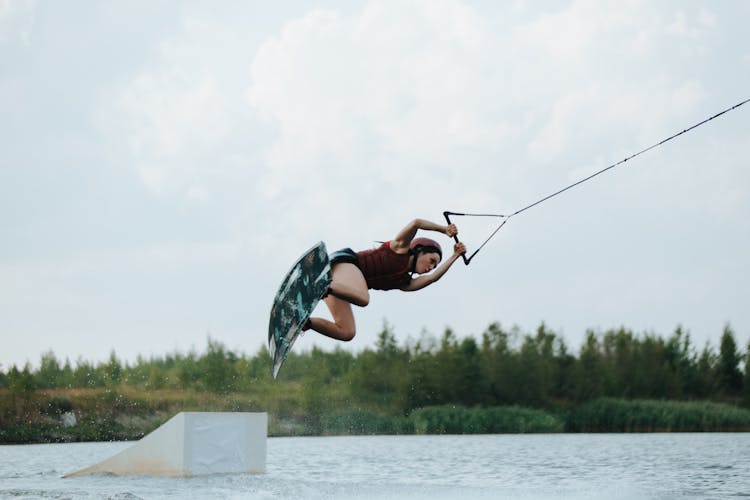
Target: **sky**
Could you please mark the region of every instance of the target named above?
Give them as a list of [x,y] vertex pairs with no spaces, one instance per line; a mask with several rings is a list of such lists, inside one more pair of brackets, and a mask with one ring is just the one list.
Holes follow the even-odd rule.
[[[0,369],[37,363],[50,350],[61,360],[105,361],[112,352],[124,361],[205,350],[208,338],[252,356],[266,345],[270,307],[281,280],[296,259],[319,240],[330,248],[367,249],[393,237],[415,217],[443,223],[442,211],[508,214],[750,97],[749,1],[572,1],[350,0],[265,2],[140,0],[129,2],[0,0]],[[458,338],[480,335],[493,322],[531,334],[543,321],[577,353],[588,331],[620,328],[667,337],[681,325],[698,349],[717,346],[724,327],[730,325],[741,350],[750,342],[750,168],[750,103],[512,218],[467,267],[460,261],[436,284],[416,293],[372,291],[369,307],[355,309],[358,332],[352,343],[339,343],[310,332],[299,340],[294,349],[368,349],[386,323],[401,344],[451,328]],[[458,218],[459,235],[471,252],[496,227],[496,219]],[[453,247],[446,235],[424,233],[437,238],[449,253]]]

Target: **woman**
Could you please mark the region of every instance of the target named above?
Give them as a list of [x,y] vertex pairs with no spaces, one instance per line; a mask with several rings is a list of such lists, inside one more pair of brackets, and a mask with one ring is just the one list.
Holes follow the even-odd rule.
[[[369,289],[414,291],[419,290],[439,280],[452,265],[467,250],[461,242],[454,244],[454,253],[441,266],[437,267],[442,258],[442,251],[438,243],[428,238],[415,238],[417,231],[422,230],[441,232],[451,238],[459,233],[454,223],[446,226],[419,219],[414,219],[392,239],[375,249],[355,253],[349,248],[331,254],[332,274],[332,281],[327,293],[323,299],[330,311],[333,321],[317,317],[310,318],[305,325],[305,330],[311,329],[329,337],[347,342],[355,336],[355,322],[351,304],[363,307],[369,304]],[[414,278],[413,273],[420,275]],[[433,273],[426,274],[437,268]]]

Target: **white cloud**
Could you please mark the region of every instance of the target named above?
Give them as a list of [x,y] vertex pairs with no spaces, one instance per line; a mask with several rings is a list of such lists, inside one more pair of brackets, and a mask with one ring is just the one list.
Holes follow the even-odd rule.
[[[456,204],[472,205],[514,196],[507,183],[522,174],[528,187],[535,185],[533,163],[545,164],[546,175],[563,180],[567,167],[555,161],[575,150],[583,163],[592,159],[585,151],[628,149],[659,138],[665,125],[680,122],[708,96],[702,82],[663,66],[663,51],[672,48],[675,38],[699,46],[716,23],[706,10],[681,16],[639,0],[608,5],[586,0],[573,2],[559,11],[532,18],[527,24],[503,31],[462,2],[370,2],[363,11],[348,16],[332,11],[317,10],[287,24],[281,32],[261,46],[253,65],[253,83],[248,94],[251,105],[278,129],[278,136],[268,152],[263,194],[274,201],[289,195],[305,197],[305,193],[329,193],[349,207],[387,191],[393,200],[408,200],[414,191],[437,193],[443,206],[449,192]],[[397,206],[401,213],[420,208],[408,202]],[[351,197],[334,189],[340,185],[355,192]],[[684,29],[665,29],[675,22]]]
[[[186,16],[179,31],[161,43],[152,60],[115,93],[103,116],[113,134],[128,138],[127,156],[135,164],[144,183],[155,193],[195,201],[211,200],[239,186],[282,212],[287,230],[306,238],[308,226],[295,213],[343,206],[334,224],[352,228],[386,197],[400,201],[379,207],[384,220],[436,213],[448,208],[507,210],[559,182],[568,181],[571,168],[580,168],[614,147],[623,151],[658,137],[663,125],[685,116],[706,97],[701,82],[666,70],[644,72],[638,80],[622,77],[635,67],[657,68],[660,54],[653,49],[665,43],[666,26],[673,25],[671,37],[701,38],[715,25],[709,12],[676,14],[641,1],[614,5],[578,0],[555,12],[533,17],[525,25],[507,20],[512,29],[498,29],[498,20],[485,18],[471,6],[458,1],[371,2],[352,14],[318,8],[288,22],[250,54],[238,25],[225,26],[217,38],[215,24],[196,15]],[[252,112],[264,118],[275,139],[237,147],[252,140]],[[558,160],[573,150],[579,159],[574,166]],[[393,221],[373,229],[391,234]],[[519,10],[509,6],[506,16],[516,16]],[[648,109],[659,119],[643,120]]]
[[236,180],[235,170],[246,165],[248,157],[242,155],[241,135],[247,129],[243,107],[237,103],[241,98],[237,85],[248,78],[237,60],[242,54],[242,48],[230,34],[220,31],[213,23],[200,21],[197,15],[184,14],[180,30],[172,37],[164,39],[155,50],[152,58],[127,81],[101,95],[97,120],[114,145],[125,158],[122,162],[134,165],[147,188],[157,195],[192,201],[206,201],[227,181]]
[[709,32],[718,27],[718,22],[715,14],[704,9],[700,9],[692,15],[683,11],[679,11],[674,14],[674,20],[665,26],[665,33],[681,38],[699,39],[704,37]]
[[[168,190],[172,181],[194,168],[200,168],[191,157],[207,157],[227,133],[226,105],[214,77],[209,74],[200,76],[196,79],[186,79],[168,71],[163,74],[156,75],[144,74],[137,76],[130,85],[123,89],[116,104],[127,119],[125,133],[132,152],[138,162],[138,167],[145,183],[156,192]],[[190,182],[187,175],[183,182]]]
[[[103,258],[93,270],[75,268],[54,291],[76,290],[79,275],[91,280],[91,287],[64,298],[86,314],[86,306],[100,300],[102,323],[130,314],[116,309],[141,283],[123,280],[114,300],[98,296],[112,286],[97,281],[125,279],[109,266],[122,261],[135,277],[147,277],[167,266],[161,286],[132,308],[147,310],[168,294],[177,314],[163,320],[166,330],[182,310],[201,310],[191,320],[202,328],[227,311],[203,307],[207,295],[236,303],[238,343],[248,342],[247,329],[263,335],[271,293],[291,260],[315,240],[359,249],[391,236],[412,216],[440,219],[442,209],[507,213],[645,147],[727,105],[744,74],[731,64],[747,54],[718,6],[638,1],[617,2],[491,3],[417,1],[375,1],[337,10],[286,6],[283,13],[270,9],[257,17],[215,14],[196,4],[180,9],[146,38],[162,42],[139,47],[116,73],[126,79],[100,95],[98,117],[110,155],[129,167],[158,200],[135,226],[147,228],[137,241],[148,247]],[[393,318],[400,332],[415,333],[425,326],[437,333],[444,324],[475,333],[495,319],[532,327],[545,317],[573,332],[583,331],[589,321],[619,322],[618,295],[626,287],[635,295],[644,275],[653,295],[674,297],[675,310],[663,314],[660,325],[693,319],[705,326],[708,316],[679,305],[695,303],[671,288],[693,263],[711,273],[709,245],[686,217],[697,215],[699,228],[731,223],[733,235],[748,234],[740,219],[747,212],[744,131],[741,118],[731,118],[710,133],[690,135],[614,174],[509,224],[466,271],[462,266],[424,295],[382,294],[357,316],[363,336],[355,346],[367,346],[383,317]],[[690,264],[660,270],[675,236],[690,235],[681,254]],[[648,303],[625,295],[629,309],[625,324],[649,317]],[[150,211],[167,210],[174,232],[154,235]],[[36,285],[27,287],[29,297],[39,297],[47,278],[26,269]],[[204,272],[200,288],[184,278],[192,272]],[[709,321],[729,310],[716,299]],[[584,270],[595,286],[575,286]],[[192,243],[211,247],[190,258]],[[742,240],[731,240],[726,248],[744,248]],[[197,303],[190,296],[199,288],[206,291]],[[48,293],[43,302],[54,303],[56,293]],[[725,275],[714,274],[711,283],[720,283]],[[717,240],[728,235],[715,229]]]
[[0,0],[0,45],[19,43],[27,47],[31,42],[31,36],[34,20],[34,13],[36,5],[36,0]]
[[508,101],[497,98],[504,74],[490,62],[498,55],[491,30],[474,10],[459,2],[370,2],[365,9],[349,17],[333,11],[317,10],[287,24],[281,32],[261,46],[253,64],[253,81],[248,93],[249,103],[278,129],[277,139],[268,150],[264,192],[267,199],[275,201],[294,195],[304,206],[348,207],[349,217],[338,214],[350,229],[366,218],[372,219],[371,210],[376,207],[384,224],[374,229],[386,238],[410,217],[436,213],[459,200],[481,200],[489,197],[466,185],[466,179],[489,173],[494,169],[489,160],[512,133],[512,115],[502,112]]
[[[233,304],[244,290],[238,282],[237,275],[247,279],[247,274],[243,267],[243,251],[236,242],[219,241],[189,244],[165,243],[136,249],[101,252],[94,251],[66,258],[30,259],[10,264],[0,262],[0,327],[3,332],[27,332],[28,339],[21,347],[14,345],[19,362],[25,357],[33,359],[40,353],[52,348],[58,356],[74,358],[81,356],[104,360],[112,348],[129,360],[152,349],[163,353],[178,345],[187,348],[189,341],[200,343],[205,337],[205,328],[222,323],[228,315],[242,314],[246,309],[240,309]],[[222,313],[211,312],[218,305]],[[143,345],[151,346],[144,351]]]

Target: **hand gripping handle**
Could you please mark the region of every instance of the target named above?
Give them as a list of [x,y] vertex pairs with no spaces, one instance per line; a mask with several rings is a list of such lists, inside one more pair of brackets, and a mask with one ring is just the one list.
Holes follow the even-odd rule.
[[[449,225],[452,224],[452,223],[450,219],[450,215],[463,215],[458,213],[448,211],[444,211],[443,214],[446,220]],[[461,255],[461,256],[464,262],[468,267],[470,260],[470,259],[466,257],[466,253],[462,254]],[[454,237],[453,237],[456,243],[460,242],[456,234]]]

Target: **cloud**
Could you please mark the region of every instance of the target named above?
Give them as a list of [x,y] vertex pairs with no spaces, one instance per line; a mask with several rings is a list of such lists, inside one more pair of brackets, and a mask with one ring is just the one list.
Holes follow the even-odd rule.
[[[655,10],[647,2],[635,1],[615,6],[580,0],[518,23],[519,7],[506,6],[509,29],[498,29],[498,18],[488,19],[468,4],[453,0],[368,3],[362,9],[348,14],[334,10],[314,9],[288,22],[251,54],[244,51],[251,44],[238,25],[225,26],[216,38],[217,25],[209,16],[185,15],[179,31],[162,41],[150,62],[112,94],[104,115],[112,134],[127,138],[126,150],[145,185],[158,196],[177,196],[189,202],[204,202],[241,187],[288,215],[292,231],[306,234],[306,226],[293,213],[340,207],[336,223],[350,228],[369,213],[370,207],[381,204],[384,193],[399,203],[380,206],[385,219],[439,212],[449,207],[506,210],[570,176],[570,166],[558,163],[562,156],[576,150],[581,159],[575,169],[599,156],[585,153],[596,146],[626,148],[654,138],[662,123],[684,116],[707,96],[700,81],[663,70],[636,81],[622,75],[635,65],[654,68],[661,57],[656,48],[676,38],[696,44],[717,25],[710,12]],[[657,120],[643,121],[643,110],[656,110]],[[639,140],[612,142],[613,130],[619,137]]]
[[[210,4],[199,2],[96,9],[97,30],[79,30],[77,22],[88,18],[86,9],[0,0],[0,46],[8,52],[10,65],[0,81],[3,104],[12,112],[10,151],[33,168],[8,170],[5,201],[17,234],[0,269],[4,326],[41,342],[66,342],[85,330],[92,346],[103,331],[127,345],[184,345],[190,332],[202,339],[206,329],[225,325],[220,337],[246,345],[264,337],[270,298],[291,261],[315,241],[361,249],[392,236],[413,216],[440,220],[442,210],[509,213],[741,100],[749,59],[745,44],[745,3],[623,2],[466,2],[455,0],[324,2],[341,9],[322,9],[303,2]],[[354,347],[371,344],[383,317],[392,318],[400,332],[439,331],[446,324],[474,333],[496,319],[533,328],[542,318],[571,332],[583,332],[588,322],[669,325],[680,320],[706,331],[727,319],[744,322],[743,296],[748,204],[746,107],[629,164],[508,224],[467,269],[461,264],[438,285],[418,294],[382,294],[357,316],[362,337]],[[461,220],[462,238],[481,242],[491,229],[491,221],[476,220],[476,230]],[[716,290],[712,304],[701,303],[705,290]],[[93,105],[98,135],[92,132],[88,111]],[[650,308],[654,296],[674,301]],[[149,332],[134,343],[131,331]]]
[[[619,65],[634,58],[644,62],[660,58],[660,51],[667,47],[693,50],[704,47],[705,40],[719,27],[716,14],[704,8],[676,8],[668,3],[656,5],[644,0],[628,0],[607,5],[591,0],[575,0],[566,4],[559,10],[542,14],[525,24],[517,27],[517,36],[527,54],[536,53],[547,58],[553,66],[564,67],[573,65],[589,68],[592,61],[609,60],[612,64],[607,70],[616,72]],[[689,41],[693,45],[683,45]]]
[[[311,193],[327,193],[347,207],[388,192],[402,213],[421,208],[409,202],[415,192],[436,194],[431,210],[447,203],[469,206],[497,206],[497,199],[511,199],[527,188],[530,196],[552,181],[566,181],[569,168],[558,160],[574,151],[585,165],[599,155],[586,151],[624,151],[660,137],[665,124],[680,123],[709,96],[703,82],[663,64],[663,51],[684,43],[699,48],[717,24],[708,11],[673,13],[669,8],[655,9],[649,2],[635,1],[614,5],[579,0],[502,31],[465,3],[448,1],[437,3],[416,1],[404,3],[370,2],[362,11],[349,15],[319,9],[286,24],[281,32],[261,45],[252,67],[253,82],[248,92],[249,103],[279,131],[276,139],[267,151],[262,193],[271,201],[290,196],[305,198]],[[508,185],[522,179],[526,187],[512,191]],[[335,192],[336,185],[353,193]],[[519,15],[509,6],[507,16]],[[634,78],[634,67],[644,71]]]
[[[369,2],[363,10],[350,15],[319,9],[286,24],[282,30],[259,48],[252,67],[253,80],[247,95],[251,106],[277,130],[277,137],[267,150],[263,195],[273,202],[293,197],[304,206],[345,207],[349,215],[337,214],[337,222],[352,229],[366,219],[386,239],[411,217],[438,213],[449,205],[488,202],[493,195],[475,189],[477,176],[489,176],[497,167],[491,163],[499,148],[510,139],[515,126],[512,114],[503,112],[508,100],[497,99],[504,75],[493,62],[496,45],[490,28],[473,9],[458,1],[418,2]],[[372,207],[379,211],[378,220],[373,220]]]
[[482,120],[480,98],[473,92],[483,57],[481,40],[486,30],[479,16],[458,2],[442,2],[438,5],[422,2],[409,2],[400,10],[394,4],[372,3],[362,12],[351,17],[328,11],[313,11],[302,19],[288,23],[280,34],[265,43],[259,50],[253,65],[253,85],[249,92],[250,101],[261,114],[277,122],[280,128],[280,137],[270,154],[273,164],[293,163],[300,158],[334,157],[349,160],[371,141],[376,141],[376,149],[411,158],[423,158],[432,151],[432,159],[442,157],[442,152],[455,146],[478,144],[488,135],[487,120]]
[[[538,13],[525,11],[523,5],[506,6],[490,17],[471,4],[453,0],[413,2],[367,2],[361,10],[343,11],[315,8],[287,21],[254,49],[240,23],[225,25],[201,13],[184,14],[178,30],[162,40],[151,58],[135,75],[102,100],[112,99],[102,115],[112,135],[126,138],[124,156],[134,165],[145,186],[157,196],[177,198],[188,203],[223,203],[223,218],[233,218],[238,231],[253,227],[253,238],[263,255],[287,259],[274,253],[276,248],[298,249],[319,238],[335,246],[367,247],[373,240],[389,238],[413,216],[439,219],[443,210],[507,213],[659,140],[699,114],[712,94],[705,81],[684,68],[715,34],[717,20],[707,9],[676,10],[637,0],[615,5],[580,0]],[[615,187],[632,194],[637,180]],[[672,58],[674,47],[687,47]]]
[[[169,183],[185,173],[178,171],[197,167],[189,156],[206,156],[226,134],[225,105],[213,75],[202,75],[193,81],[186,81],[178,76],[166,72],[159,75],[144,74],[136,77],[130,85],[122,91],[116,104],[130,120],[126,124],[125,134],[132,153],[139,160],[138,167],[144,183],[151,189],[160,193],[170,188]],[[184,188],[189,191],[196,188],[187,184]],[[189,182],[189,175],[184,177],[184,182]]]
[[228,317],[246,314],[247,304],[238,307],[248,276],[243,267],[243,251],[235,242],[200,242],[191,244],[165,243],[127,250],[99,252],[93,251],[65,258],[33,259],[7,264],[0,261],[0,328],[7,332],[27,332],[28,339],[22,346],[14,345],[14,356],[22,357],[52,349],[59,355],[73,359],[81,355],[104,359],[112,348],[130,360],[153,349],[164,352],[176,345],[187,346],[190,341],[200,342],[210,325],[224,324]]
[[225,179],[236,180],[236,171],[247,158],[242,158],[242,144],[250,141],[240,136],[247,130],[242,106],[237,107],[238,96],[237,81],[245,81],[241,67],[236,61],[241,49],[212,22],[200,20],[199,15],[184,14],[178,32],[160,42],[150,59],[127,80],[101,94],[97,121],[116,149],[125,157],[124,163],[134,166],[145,186],[157,196],[196,202],[209,200],[222,189]]
[[36,0],[0,0],[0,45],[19,43],[24,46],[28,46],[31,42],[32,30],[34,22],[34,13],[36,5]]
[[704,37],[706,33],[718,28],[718,22],[715,14],[704,9],[699,9],[692,17],[682,10],[675,13],[673,21],[666,26],[665,33],[681,38],[699,39]]

